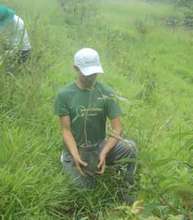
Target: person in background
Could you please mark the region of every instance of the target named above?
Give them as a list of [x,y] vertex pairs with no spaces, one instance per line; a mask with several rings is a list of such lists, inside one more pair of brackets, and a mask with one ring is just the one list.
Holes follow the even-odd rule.
[[17,62],[20,63],[24,63],[27,59],[29,56],[31,50],[31,46],[26,28],[25,29],[24,21],[17,15],[16,15],[15,11],[3,5],[0,5],[0,53],[1,59],[10,58],[10,57],[14,57]]
[[[76,185],[80,187],[92,188],[96,186],[97,176],[104,174],[106,165],[112,165],[116,162],[122,159],[127,160],[127,167],[124,178],[126,186],[132,186],[134,182],[134,178],[136,167],[136,145],[134,141],[121,138],[122,128],[120,118],[122,112],[117,102],[116,95],[110,87],[101,83],[96,80],[97,76],[103,73],[103,69],[101,65],[99,55],[94,49],[88,48],[83,48],[76,53],[74,57],[74,67],[78,75],[77,79],[69,84],[64,86],[58,94],[55,101],[55,113],[59,118],[62,130],[62,134],[65,146],[61,156],[61,161],[65,170],[70,176]],[[111,127],[111,131],[109,135],[107,134],[106,127],[107,119],[109,119]]]

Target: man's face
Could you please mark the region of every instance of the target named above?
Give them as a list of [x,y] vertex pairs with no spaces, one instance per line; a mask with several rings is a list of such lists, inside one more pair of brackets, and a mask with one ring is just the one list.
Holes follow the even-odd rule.
[[96,81],[97,73],[96,73],[94,74],[93,74],[89,76],[85,76],[82,74],[80,74],[80,79],[83,84],[87,87],[91,87],[94,83]]

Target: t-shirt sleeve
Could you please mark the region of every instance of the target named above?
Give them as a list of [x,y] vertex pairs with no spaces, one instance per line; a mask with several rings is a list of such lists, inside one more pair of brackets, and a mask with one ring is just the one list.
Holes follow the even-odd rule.
[[15,47],[19,47],[19,49],[24,50],[30,50],[31,48],[30,42],[29,41],[28,34],[25,28],[24,22],[23,21],[20,17],[16,16],[15,17],[14,21],[15,23],[15,35],[13,39],[13,46]]
[[116,96],[114,92],[112,91],[107,95],[106,100],[106,114],[109,119],[112,119],[121,115],[122,115],[122,112],[120,107]]
[[69,115],[69,109],[67,104],[67,100],[65,96],[62,94],[60,93],[56,96],[54,106],[54,111],[55,115],[59,116],[60,117],[64,116]]

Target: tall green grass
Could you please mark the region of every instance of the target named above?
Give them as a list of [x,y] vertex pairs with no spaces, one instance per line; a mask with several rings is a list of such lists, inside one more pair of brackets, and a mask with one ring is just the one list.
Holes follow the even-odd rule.
[[[25,65],[17,66],[9,73],[5,73],[5,65],[0,65],[0,144],[1,148],[0,159],[0,215],[2,219],[128,219],[140,218],[145,219],[149,216],[156,216],[163,220],[175,215],[191,216],[192,209],[193,187],[192,163],[193,153],[193,123],[192,100],[193,88],[192,63],[193,51],[192,32],[183,28],[171,28],[166,25],[167,18],[178,13],[171,5],[157,3],[151,4],[139,1],[102,1],[94,4],[90,1],[67,1],[69,9],[64,9],[62,5],[66,1],[57,1],[45,0],[41,1],[7,0],[9,6],[16,8],[18,14],[24,18],[30,37],[33,48],[32,55]],[[73,61],[73,55],[80,47],[92,47],[98,49],[106,73],[99,80],[109,84],[114,88],[120,97],[120,104],[124,112],[122,120],[124,128],[124,135],[135,140],[139,147],[138,163],[139,167],[139,176],[135,191],[140,199],[144,200],[144,211],[141,216],[132,214],[131,209],[120,204],[117,193],[117,185],[122,183],[119,173],[110,178],[112,170],[108,170],[106,175],[99,180],[99,185],[95,191],[82,191],[73,187],[67,177],[63,174],[59,159],[62,148],[62,142],[57,119],[53,114],[53,102],[59,88],[76,77],[72,67]],[[89,12],[89,4],[92,4],[93,14]],[[72,16],[74,8],[79,11]]]

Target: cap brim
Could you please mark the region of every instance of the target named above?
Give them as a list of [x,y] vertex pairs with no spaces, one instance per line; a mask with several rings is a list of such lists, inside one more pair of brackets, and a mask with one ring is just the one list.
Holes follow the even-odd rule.
[[104,73],[103,68],[100,66],[90,66],[92,67],[88,67],[82,68],[80,69],[82,74],[86,76],[89,76],[95,74],[99,74]]

